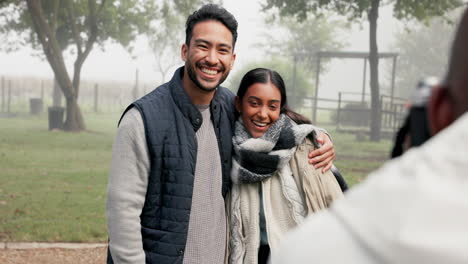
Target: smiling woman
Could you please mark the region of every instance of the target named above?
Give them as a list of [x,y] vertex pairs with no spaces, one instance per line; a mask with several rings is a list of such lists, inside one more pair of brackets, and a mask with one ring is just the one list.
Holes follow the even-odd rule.
[[[300,223],[306,215],[328,207],[335,198],[343,196],[341,190],[333,174],[329,171],[323,173],[308,162],[308,153],[316,148],[308,137],[319,129],[311,124],[306,118],[288,109],[284,81],[277,72],[263,68],[258,68],[248,72],[242,79],[236,98],[236,108],[240,116],[235,125],[233,166],[230,177],[234,183],[231,192],[231,235],[230,240],[231,252],[230,259],[231,263],[265,263],[269,255],[270,247],[274,249],[285,233]],[[322,166],[330,166],[334,156],[333,148],[326,150],[321,148],[323,162]]]
[[273,83],[269,82],[270,83],[256,83],[249,87],[246,93],[241,100],[237,96],[236,103],[236,107],[238,111],[242,113],[241,116],[244,125],[253,138],[257,138],[263,135],[272,124],[272,123],[276,122],[280,115],[281,95],[278,88]]

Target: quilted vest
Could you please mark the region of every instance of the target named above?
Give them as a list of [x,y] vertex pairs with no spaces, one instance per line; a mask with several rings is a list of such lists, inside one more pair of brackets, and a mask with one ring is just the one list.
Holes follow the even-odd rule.
[[[183,66],[175,72],[172,79],[130,105],[127,110],[134,107],[141,113],[144,124],[150,162],[150,172],[145,203],[140,217],[142,229],[143,248],[146,255],[146,263],[182,263],[183,259],[190,217],[195,168],[197,157],[197,146],[196,133],[202,123],[202,115],[190,99],[183,88],[182,83]],[[222,194],[225,198],[230,185],[229,173],[231,168],[232,140],[234,117],[234,94],[225,88],[219,86],[210,104],[211,116],[217,139],[222,165]],[[113,263],[109,254],[108,263]]]

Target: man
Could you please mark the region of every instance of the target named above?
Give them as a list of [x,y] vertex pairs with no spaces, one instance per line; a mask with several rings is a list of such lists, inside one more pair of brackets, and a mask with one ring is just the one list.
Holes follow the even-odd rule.
[[[186,41],[181,50],[181,56],[186,65],[178,69],[171,80],[133,103],[125,112],[120,122],[114,146],[108,186],[107,215],[109,238],[108,263],[223,263],[227,255],[227,235],[225,199],[229,189],[229,175],[231,167],[232,131],[234,120],[234,95],[228,90],[219,86],[227,77],[235,61],[234,49],[237,37],[237,20],[223,8],[211,4],[204,6],[189,17],[186,24]],[[330,155],[322,155],[332,144],[325,140],[327,146],[309,154],[316,157],[310,161],[322,163],[330,159]]]
[[466,9],[453,44],[448,72],[443,85],[433,89],[428,107],[430,127],[432,134],[438,134],[419,148],[412,148],[401,157],[391,161],[368,177],[365,182],[350,190],[344,198],[335,202],[330,209],[307,219],[304,224],[292,232],[283,242],[279,252],[273,252],[272,263],[361,263],[468,263],[468,160],[466,154],[468,147],[468,51],[468,12]]

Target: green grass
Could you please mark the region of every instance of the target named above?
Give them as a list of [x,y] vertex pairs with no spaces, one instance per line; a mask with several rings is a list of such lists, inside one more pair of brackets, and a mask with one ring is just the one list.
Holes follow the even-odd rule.
[[[33,118],[25,113],[14,118],[0,118],[0,241],[107,242],[105,210],[106,187],[113,139],[119,114],[90,114],[84,115],[89,132],[75,133],[68,133],[60,131],[51,132],[47,130],[48,126],[46,114]],[[333,128],[328,128],[332,135],[337,156],[335,163],[351,186],[358,183],[372,170],[380,166],[388,157],[391,141],[383,141],[379,143],[357,142],[354,135],[335,133]]]
[[105,193],[111,152],[111,148],[118,116],[100,115],[86,116],[89,132],[75,133],[68,133],[60,131],[48,132],[46,115],[38,117],[1,118],[0,122],[1,126],[0,137],[0,241],[69,241],[73,242],[90,241],[105,241],[107,237],[105,221]]
[[389,158],[392,145],[392,141],[388,139],[384,139],[377,143],[368,141],[368,137],[365,141],[358,141],[355,135],[335,132],[334,128],[328,128],[329,133],[331,133],[335,149],[336,157],[334,163],[343,175],[350,187],[360,182],[372,171],[380,167]]

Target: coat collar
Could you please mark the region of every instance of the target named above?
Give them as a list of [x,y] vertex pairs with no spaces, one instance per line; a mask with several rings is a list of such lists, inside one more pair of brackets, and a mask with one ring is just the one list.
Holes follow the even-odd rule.
[[[169,83],[169,86],[174,102],[186,118],[188,118],[196,131],[200,128],[203,120],[200,112],[196,106],[192,102],[190,98],[183,87],[182,78],[184,71],[184,66],[178,68]],[[221,99],[219,86],[216,91],[210,104],[210,108],[212,116],[213,120],[217,118],[213,118],[219,115],[220,108],[219,104]]]

